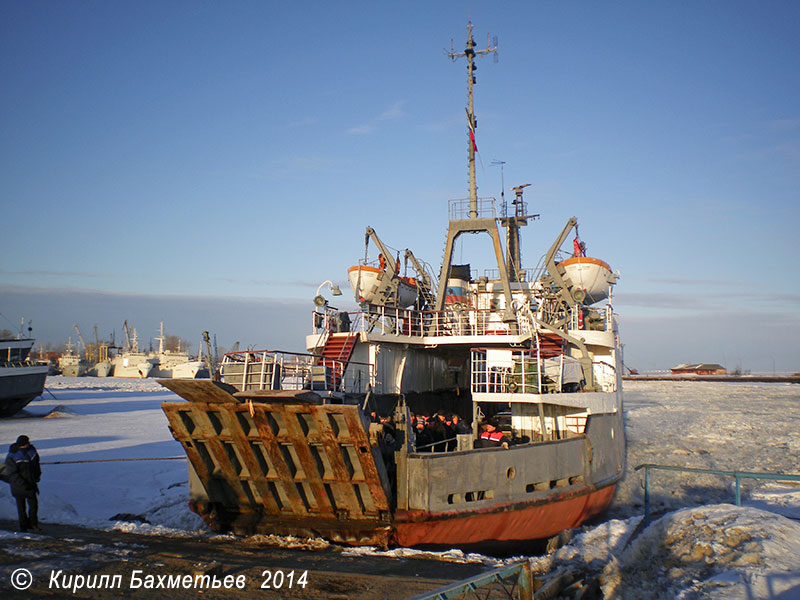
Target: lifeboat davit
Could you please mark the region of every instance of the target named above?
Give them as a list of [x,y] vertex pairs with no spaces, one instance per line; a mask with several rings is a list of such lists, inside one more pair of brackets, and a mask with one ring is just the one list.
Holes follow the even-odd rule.
[[[348,269],[348,280],[358,302],[365,302],[380,305],[385,303],[379,292],[387,287],[385,279],[391,277],[388,272],[380,268],[366,265],[356,265]],[[399,277],[397,288],[397,307],[404,308],[412,306],[416,301],[418,293],[416,279],[408,277]]]
[[574,256],[561,262],[559,266],[564,268],[566,275],[572,285],[570,290],[575,300],[583,304],[590,305],[605,299],[609,297],[611,288],[616,281],[609,265],[600,259],[582,256]]

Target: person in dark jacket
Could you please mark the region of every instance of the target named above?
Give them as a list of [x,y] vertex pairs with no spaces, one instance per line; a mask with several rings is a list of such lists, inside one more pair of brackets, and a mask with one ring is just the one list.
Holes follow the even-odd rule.
[[482,432],[478,439],[475,443],[475,447],[500,447],[508,449],[511,442],[510,438],[498,430],[498,424],[494,419],[490,419],[481,423]]
[[38,531],[38,504],[37,495],[39,490],[37,485],[41,477],[41,472],[39,455],[27,436],[21,435],[14,444],[10,446],[8,455],[5,460],[5,477],[10,485],[12,494],[16,501],[18,511],[20,528],[22,532],[30,530]]

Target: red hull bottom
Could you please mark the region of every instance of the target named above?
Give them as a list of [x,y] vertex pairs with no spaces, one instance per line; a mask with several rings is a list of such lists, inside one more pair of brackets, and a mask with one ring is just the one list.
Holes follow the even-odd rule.
[[[448,515],[439,518],[408,513],[397,515],[393,544],[406,547],[429,545],[463,546],[487,541],[514,542],[549,538],[564,530],[576,527],[591,517],[604,511],[610,505],[615,489],[615,484],[577,496],[572,495],[562,499],[555,499],[529,506],[508,508],[495,512]],[[426,520],[412,521],[416,516]],[[404,517],[410,519],[403,522]]]

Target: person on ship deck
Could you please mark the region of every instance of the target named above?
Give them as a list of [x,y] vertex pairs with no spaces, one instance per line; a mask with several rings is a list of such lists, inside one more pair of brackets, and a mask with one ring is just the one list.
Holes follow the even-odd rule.
[[491,418],[481,423],[481,427],[482,431],[478,439],[475,443],[475,448],[485,448],[502,447],[507,450],[512,442],[511,438],[498,430],[496,421]]

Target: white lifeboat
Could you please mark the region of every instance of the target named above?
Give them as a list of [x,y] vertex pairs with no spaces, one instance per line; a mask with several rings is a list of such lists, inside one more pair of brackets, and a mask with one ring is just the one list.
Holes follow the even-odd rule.
[[582,256],[574,256],[561,262],[558,266],[563,267],[569,280],[572,284],[570,291],[578,302],[588,305],[593,304],[609,297],[611,286],[616,282],[616,278],[613,274],[609,265],[600,259]]
[[[348,279],[357,301],[380,305],[384,303],[380,293],[380,289],[386,289],[388,282],[383,280],[391,276],[386,271],[377,267],[365,265],[356,265],[348,269]],[[399,277],[397,289],[397,307],[404,308],[412,306],[416,301],[418,293],[416,279],[408,277]]]

